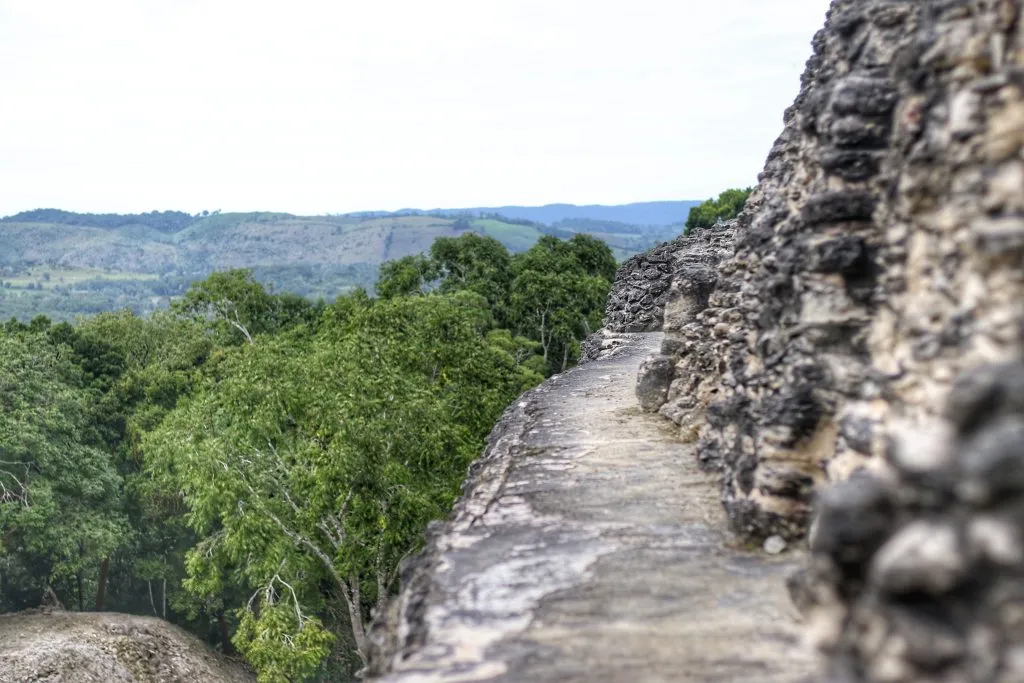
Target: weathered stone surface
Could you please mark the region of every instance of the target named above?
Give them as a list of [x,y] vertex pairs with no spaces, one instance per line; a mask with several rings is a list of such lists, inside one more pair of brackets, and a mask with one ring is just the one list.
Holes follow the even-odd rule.
[[582,342],[580,357],[577,362],[581,365],[602,357],[609,357],[619,351],[621,347],[625,345],[628,337],[610,332],[606,327],[590,335]]
[[672,282],[675,258],[684,236],[673,241],[659,245],[645,253],[636,255],[625,261],[619,268],[605,310],[605,329],[613,333],[659,331],[662,327],[665,299],[663,295]]
[[24,683],[28,682],[71,683],[97,682],[108,683],[193,683],[200,681],[231,683],[251,683],[257,678],[243,666],[214,652],[198,639],[164,620],[114,613],[25,612],[0,615],[0,683]]
[[[938,414],[953,377],[964,369],[1015,357],[1021,346],[1024,315],[1024,122],[1024,42],[1016,28],[1021,2],[968,3],[834,0],[825,29],[817,35],[799,96],[785,115],[785,129],[769,155],[758,187],[713,266],[683,278],[678,267],[666,307],[664,353],[676,367],[661,413],[679,424],[683,438],[698,441],[701,462],[722,471],[725,504],[738,531],[760,540],[776,534],[791,540],[806,532],[813,491],[885,456],[889,423],[898,418],[920,424]],[[993,460],[986,465],[1009,473],[1010,463],[994,464],[1017,428],[1009,426],[975,451]],[[678,242],[675,263],[705,258],[707,236],[696,234]]]
[[829,656],[829,674],[834,680],[911,682],[922,681],[1024,681],[1020,649],[1024,644],[1021,618],[1024,608],[1024,492],[1002,464],[1024,461],[1024,441],[1017,430],[1024,415],[1024,386],[1002,380],[1001,374],[1019,377],[1024,365],[1000,365],[969,371],[956,384],[947,406],[948,413],[975,419],[959,420],[947,445],[952,457],[933,460],[930,478],[892,463],[879,464],[874,473],[863,473],[826,491],[818,503],[819,512],[812,539],[813,560],[805,571],[791,580],[791,593],[815,627],[811,634]]
[[637,398],[642,408],[647,411],[656,411],[665,403],[672,378],[673,364],[670,358],[660,355],[655,355],[644,360],[639,367],[636,383],[636,392]]
[[[1018,364],[1024,343],[1024,2],[834,0],[781,135],[769,155],[758,185],[714,264],[681,281],[678,268],[665,307],[663,354],[676,368],[661,413],[679,425],[683,439],[695,441],[700,464],[720,471],[724,504],[734,529],[756,541],[777,537],[793,542],[806,532],[816,491],[858,475],[820,497],[820,514],[811,533],[813,585],[792,585],[796,602],[821,605],[811,620],[831,657],[834,681],[1024,681],[1024,574],[1020,570],[1024,483],[1024,368]],[[697,234],[679,243],[676,263],[704,259],[708,236]]]
[[424,553],[403,568],[401,594],[373,630],[372,676],[381,681],[502,681],[614,683],[625,681],[715,681],[749,683],[803,680],[814,663],[798,645],[798,633],[782,580],[800,555],[772,557],[739,550],[729,537],[713,477],[698,470],[692,450],[676,441],[662,418],[637,411],[632,386],[641,359],[660,345],[660,335],[627,335],[612,353],[546,382],[510,407],[492,433],[486,453],[476,464],[450,519],[431,530]]

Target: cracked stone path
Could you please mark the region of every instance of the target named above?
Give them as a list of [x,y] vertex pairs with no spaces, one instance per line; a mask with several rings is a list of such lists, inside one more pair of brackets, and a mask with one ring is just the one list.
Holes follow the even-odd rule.
[[667,421],[640,411],[633,393],[638,363],[661,344],[659,334],[621,336],[624,343],[610,355],[550,380],[512,406],[495,429],[488,450],[475,468],[450,521],[431,534],[424,557],[404,578],[407,584],[397,604],[402,616],[390,628],[397,643],[381,680],[391,683],[419,681],[640,682],[683,681],[759,683],[802,681],[812,672],[813,659],[799,644],[799,624],[784,589],[784,576],[799,557],[773,557],[740,549],[727,531],[715,476],[699,471],[692,446],[677,442]]

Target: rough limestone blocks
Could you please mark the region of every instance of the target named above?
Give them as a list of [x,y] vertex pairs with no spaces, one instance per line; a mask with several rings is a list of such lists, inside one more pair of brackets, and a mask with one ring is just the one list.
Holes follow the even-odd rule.
[[605,329],[612,333],[657,331],[661,329],[665,303],[668,298],[668,290],[672,281],[674,255],[678,250],[681,237],[673,241],[659,245],[644,253],[633,256],[619,267],[606,305],[605,318]]
[[829,655],[829,682],[846,683],[861,681],[904,683],[923,681],[1024,681],[1024,363],[1007,363],[968,371],[953,384],[944,419],[928,427],[924,435],[913,428],[893,431],[884,464],[857,473],[822,494],[810,540],[813,556],[809,567],[789,583],[796,602],[807,614],[817,645]]
[[1024,311],[1024,54],[1020,1],[922,0],[835,0],[817,37],[795,104],[784,114],[785,128],[769,155],[757,189],[734,227],[723,235],[696,234],[676,241],[675,263],[692,262],[692,268],[676,267],[665,308],[663,354],[674,366],[665,394],[648,390],[645,405],[678,423],[682,437],[697,442],[702,463],[722,472],[724,501],[735,530],[758,541],[776,535],[793,540],[807,532],[814,492],[881,458],[890,422],[897,418],[920,422],[938,413],[954,377],[962,370],[1015,357],[1021,348]]
[[700,461],[722,475],[723,501],[735,530],[753,540],[798,539],[808,531],[815,499],[820,513],[810,538],[814,559],[803,580],[793,581],[794,600],[808,610],[818,641],[830,656],[829,683],[1024,681],[1024,498],[1024,372],[1018,362],[1024,351],[1024,0],[834,0],[791,108],[754,193],[711,267],[700,267],[710,236],[680,241],[677,263],[692,249],[699,266],[674,277],[665,309],[663,350],[639,378],[644,407],[676,421],[684,438],[697,442]]

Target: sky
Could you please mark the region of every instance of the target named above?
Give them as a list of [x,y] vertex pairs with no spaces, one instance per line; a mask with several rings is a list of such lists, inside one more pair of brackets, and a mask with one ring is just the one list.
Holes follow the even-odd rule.
[[582,204],[708,198],[729,187],[752,185],[781,126],[783,111],[795,98],[813,34],[823,24],[827,0],[155,0],[0,0],[0,216],[39,207],[94,212],[273,210],[312,215],[363,210],[570,203]]

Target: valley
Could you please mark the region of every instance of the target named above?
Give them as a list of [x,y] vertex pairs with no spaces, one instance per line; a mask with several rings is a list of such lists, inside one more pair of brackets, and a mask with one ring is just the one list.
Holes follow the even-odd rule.
[[[511,213],[560,219],[550,225],[521,218],[512,218],[484,209],[312,216],[265,212],[188,214],[169,212],[130,215],[73,213],[49,209],[30,211],[0,219],[0,319],[29,319],[41,313],[56,320],[126,308],[143,315],[166,306],[192,283],[216,271],[235,268],[251,268],[256,279],[273,290],[328,300],[356,288],[372,289],[380,263],[427,251],[435,239],[472,232],[495,238],[513,252],[526,251],[544,234],[567,238],[578,233],[588,233],[608,244],[619,261],[678,234],[691,202],[659,202],[653,214],[642,205],[614,207],[571,207],[559,204],[544,214],[538,206],[532,215],[527,207],[502,207]],[[678,223],[638,225],[604,219],[609,215],[641,220],[663,221],[676,210]]]

